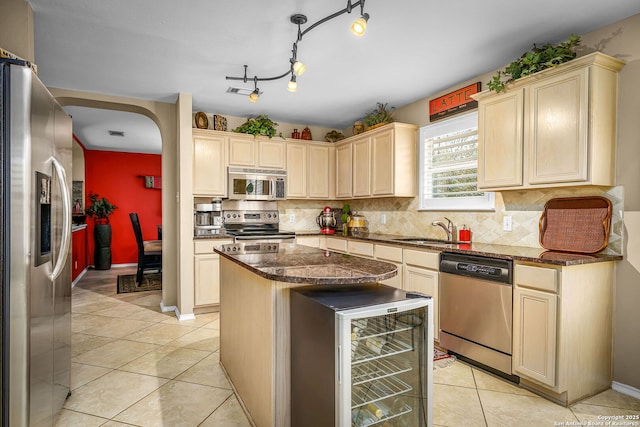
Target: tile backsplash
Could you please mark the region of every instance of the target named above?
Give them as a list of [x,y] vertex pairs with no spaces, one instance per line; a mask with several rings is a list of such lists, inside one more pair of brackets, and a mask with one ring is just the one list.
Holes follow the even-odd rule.
[[[445,216],[453,221],[458,229],[465,225],[472,230],[472,241],[481,243],[509,245],[540,248],[538,223],[545,204],[549,199],[562,197],[603,196],[611,200],[613,207],[612,223],[609,244],[604,252],[612,254],[622,254],[624,187],[577,187],[537,190],[509,191],[495,194],[495,212],[472,212],[450,211],[444,212],[418,211],[418,198],[385,198],[347,201],[353,210],[363,214],[368,219],[370,232],[394,234],[442,239],[446,237],[443,229],[430,225],[433,221],[442,220]],[[280,226],[282,230],[297,231],[315,231],[319,229],[316,223],[316,218],[327,203],[323,201],[289,200],[278,202],[281,219]],[[512,216],[512,231],[503,231],[503,216]],[[339,200],[328,203],[331,207],[341,208],[345,201]],[[383,213],[386,217],[386,224],[380,224]],[[294,222],[289,222],[292,214],[295,218]]]

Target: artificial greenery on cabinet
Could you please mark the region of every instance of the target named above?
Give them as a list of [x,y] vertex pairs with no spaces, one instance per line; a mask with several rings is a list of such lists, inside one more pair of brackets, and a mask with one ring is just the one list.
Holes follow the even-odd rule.
[[524,53],[520,58],[510,64],[503,70],[499,70],[487,84],[489,89],[499,93],[504,90],[507,84],[521,78],[535,73],[561,64],[570,61],[576,57],[576,48],[580,42],[580,37],[572,34],[567,41],[556,45],[552,45],[548,43],[540,47],[534,45],[532,50]]
[[271,138],[276,135],[276,126],[279,124],[274,122],[266,115],[259,115],[254,118],[250,118],[244,123],[233,130],[233,132],[251,134],[255,136],[262,135]]

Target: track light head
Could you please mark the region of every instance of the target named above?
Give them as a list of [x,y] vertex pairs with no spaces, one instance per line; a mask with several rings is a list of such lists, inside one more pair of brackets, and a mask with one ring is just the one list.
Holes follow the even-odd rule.
[[293,69],[296,74],[298,75],[302,75],[306,70],[306,65],[298,61],[295,61],[293,65]]
[[257,89],[256,89],[248,96],[249,100],[254,103],[258,101],[259,97],[259,93]]
[[352,33],[355,35],[360,37],[364,35],[366,30],[368,19],[369,21],[369,15],[368,13],[364,13],[361,17],[355,20],[352,24],[350,28]]
[[287,90],[291,92],[296,92],[297,90],[297,85],[296,78],[295,74],[292,74],[291,80],[289,81],[287,86]]

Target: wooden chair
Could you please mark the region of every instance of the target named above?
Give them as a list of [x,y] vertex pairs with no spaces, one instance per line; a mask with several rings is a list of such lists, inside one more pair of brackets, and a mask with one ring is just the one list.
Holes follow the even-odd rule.
[[144,270],[153,269],[161,273],[162,265],[162,240],[150,240],[144,241],[142,235],[138,214],[134,212],[129,214],[135,235],[138,248],[138,262],[136,278],[136,282],[139,284],[142,282]]

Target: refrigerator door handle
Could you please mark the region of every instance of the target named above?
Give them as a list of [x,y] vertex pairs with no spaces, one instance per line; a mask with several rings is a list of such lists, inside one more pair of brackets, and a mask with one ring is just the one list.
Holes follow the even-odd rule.
[[60,275],[66,263],[70,244],[72,218],[71,211],[71,207],[69,191],[66,185],[66,173],[64,168],[60,162],[53,156],[50,158],[56,171],[56,174],[60,188],[63,208],[63,226],[61,244],[58,259],[53,270],[49,275],[50,280],[53,281]]
[[342,371],[341,366],[342,356],[341,345],[338,345],[337,350],[337,364],[336,362],[337,370],[337,376],[338,384],[342,384]]

